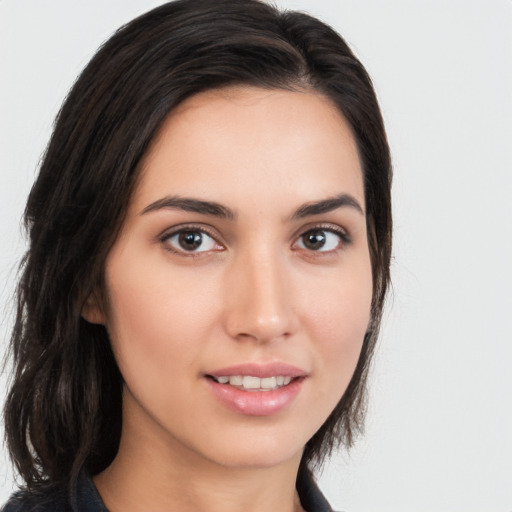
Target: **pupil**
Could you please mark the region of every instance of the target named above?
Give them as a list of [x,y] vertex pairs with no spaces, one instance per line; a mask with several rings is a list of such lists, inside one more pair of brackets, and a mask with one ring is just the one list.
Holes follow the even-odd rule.
[[184,232],[180,234],[179,238],[179,242],[182,247],[187,250],[195,250],[201,245],[202,241],[202,235],[197,232],[192,232]]
[[325,244],[326,238],[325,234],[319,231],[317,232],[312,232],[305,235],[304,243],[307,248],[312,249],[319,249]]

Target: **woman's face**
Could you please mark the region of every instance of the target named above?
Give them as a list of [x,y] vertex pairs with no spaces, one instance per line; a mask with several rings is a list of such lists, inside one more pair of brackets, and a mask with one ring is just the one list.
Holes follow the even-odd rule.
[[84,315],[107,326],[115,356],[125,381],[124,396],[123,437],[135,439],[136,451],[151,457],[175,457],[197,463],[202,460],[230,467],[267,467],[300,458],[304,445],[331,413],[344,392],[353,373],[369,321],[372,287],[371,268],[367,240],[362,172],[355,141],[345,120],[328,100],[319,94],[245,87],[206,92],[190,98],[171,113],[149,151],[121,233],[106,262],[107,312],[91,309]]

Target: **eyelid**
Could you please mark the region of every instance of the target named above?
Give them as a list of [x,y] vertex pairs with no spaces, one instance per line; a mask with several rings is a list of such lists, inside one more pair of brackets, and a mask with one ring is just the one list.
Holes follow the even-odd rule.
[[[166,229],[157,236],[157,240],[163,245],[170,238],[184,231],[197,231],[205,234],[212,238],[215,242],[217,244],[225,248],[225,243],[219,239],[221,239],[219,233],[208,225],[192,223],[186,223],[184,224],[176,225]],[[183,251],[175,249],[169,245],[165,245],[165,249],[172,253],[190,257],[197,257],[213,251]]]
[[[352,237],[347,229],[337,224],[321,222],[319,223],[313,223],[306,226],[302,226],[299,232],[294,236],[294,240],[293,245],[295,245],[299,239],[305,235],[309,232],[314,231],[326,231],[335,234],[339,236],[341,245],[340,249],[352,243]],[[307,252],[319,254],[328,254],[335,251],[315,251],[311,250]]]
[[345,243],[349,243],[352,241],[352,237],[347,229],[337,224],[328,222],[321,222],[317,223],[312,223],[301,227],[293,238],[297,238],[305,234],[310,231],[319,230],[323,230],[333,232],[337,234],[342,238]]

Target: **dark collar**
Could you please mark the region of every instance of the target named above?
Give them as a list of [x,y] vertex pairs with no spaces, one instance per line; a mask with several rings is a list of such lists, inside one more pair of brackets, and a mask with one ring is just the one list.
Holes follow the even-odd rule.
[[82,471],[76,484],[76,490],[73,496],[72,508],[73,512],[108,512],[108,511],[91,477],[84,471]]
[[324,496],[319,489],[310,471],[306,469],[300,470],[297,478],[296,487],[302,506],[306,512],[333,512],[332,508]]
[[[108,512],[91,477],[82,470],[71,495],[55,489],[32,493],[21,491],[12,496],[1,512]],[[297,479],[297,489],[302,507],[308,512],[333,512],[329,504],[318,488],[310,472],[301,470]]]
[[[301,470],[298,475],[296,487],[302,506],[306,512],[333,512],[328,502],[321,492],[316,484],[310,471],[308,470]],[[76,498],[79,505],[76,509],[79,512],[108,512],[91,478],[87,476],[83,475],[77,483],[77,489]]]

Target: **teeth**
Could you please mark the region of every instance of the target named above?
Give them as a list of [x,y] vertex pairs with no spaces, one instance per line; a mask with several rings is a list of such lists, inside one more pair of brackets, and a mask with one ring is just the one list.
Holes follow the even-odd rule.
[[261,379],[257,377],[249,376],[244,376],[242,386],[246,389],[257,389],[261,388]]
[[242,376],[239,375],[235,376],[223,376],[215,377],[216,381],[222,384],[228,384],[244,390],[252,391],[256,390],[265,391],[278,389],[289,384],[292,379],[290,376],[274,376],[262,378],[251,376]]
[[243,384],[243,380],[242,376],[233,376],[229,377],[229,384],[235,386],[242,386]]
[[277,379],[276,377],[269,377],[267,378],[262,378],[261,381],[260,387],[264,389],[276,389]]

